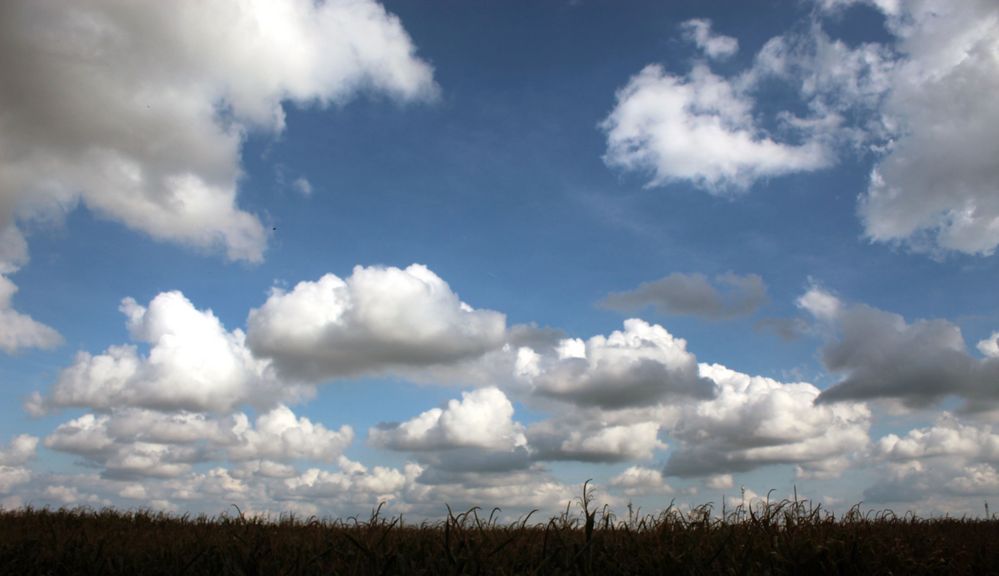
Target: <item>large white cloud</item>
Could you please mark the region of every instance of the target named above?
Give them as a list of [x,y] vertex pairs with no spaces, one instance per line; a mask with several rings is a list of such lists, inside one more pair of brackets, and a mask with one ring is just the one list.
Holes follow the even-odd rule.
[[999,140],[995,136],[995,127],[999,125],[999,102],[992,96],[999,91],[999,6],[992,0],[953,2],[946,0],[915,0],[894,5],[882,3],[890,30],[899,39],[896,46],[902,56],[892,78],[892,89],[883,111],[897,127],[897,137],[886,157],[875,166],[869,188],[860,200],[859,208],[867,236],[878,241],[905,242],[918,250],[952,250],[969,253],[992,254],[999,243],[999,155]]
[[716,364],[700,364],[700,373],[717,384],[717,396],[678,413],[677,421],[669,426],[669,436],[678,441],[664,469],[669,476],[702,476],[745,471],[771,464],[796,464],[800,476],[828,476],[837,474],[847,467],[851,456],[863,451],[869,443],[868,430],[871,414],[866,405],[855,403],[815,406],[814,402],[821,390],[808,383],[784,383],[768,378],[743,374]]
[[314,282],[300,282],[289,292],[275,289],[263,306],[250,312],[248,320],[248,343],[258,356],[272,358],[281,374],[317,381],[336,377],[453,364],[502,347],[506,333],[504,315],[490,310],[475,310],[460,300],[445,281],[424,266],[415,263],[404,270],[392,267],[355,267],[351,276],[344,280],[330,273]]
[[648,65],[617,92],[615,108],[600,126],[607,132],[607,152],[604,158],[607,165],[651,174],[650,186],[664,185],[674,181],[687,180],[714,193],[744,189],[760,178],[819,169],[831,164],[834,156],[820,140],[807,140],[798,144],[778,141],[766,134],[753,118],[754,99],[730,81],[713,73],[706,65],[697,63],[685,77],[669,74],[659,65]]
[[103,354],[78,353],[74,363],[63,370],[47,397],[37,396],[28,408],[43,410],[47,407],[76,406],[102,410],[125,406],[139,406],[147,408],[227,411],[243,403],[266,405],[282,397],[300,395],[304,390],[295,386],[282,386],[274,377],[268,361],[255,359],[246,345],[244,333],[239,329],[228,332],[210,310],[199,310],[179,292],[166,292],[155,296],[147,308],[126,297],[120,309],[128,318],[127,325],[134,340],[149,344],[149,353],[143,356],[135,345],[110,346]]
[[140,3],[87,0],[66,5],[55,1],[16,0],[0,5],[0,150],[0,231],[25,221],[58,218],[82,200],[91,210],[160,239],[205,248],[222,247],[230,259],[259,261],[268,237],[258,217],[239,208],[237,201],[241,144],[248,130],[282,131],[284,123],[283,101],[301,105],[343,103],[362,91],[383,92],[401,100],[432,98],[436,92],[431,67],[414,56],[414,46],[398,19],[373,0],[288,1],[234,0],[206,4],[194,1]]
[[613,331],[609,336],[596,335],[585,342],[579,339],[562,340],[556,356],[523,355],[519,366],[522,376],[533,384],[534,393],[583,406],[614,408],[651,405],[668,398],[707,398],[713,394],[712,384],[698,376],[696,358],[686,350],[686,341],[672,335],[660,325],[651,325],[639,319],[629,319],[624,322],[624,331]]

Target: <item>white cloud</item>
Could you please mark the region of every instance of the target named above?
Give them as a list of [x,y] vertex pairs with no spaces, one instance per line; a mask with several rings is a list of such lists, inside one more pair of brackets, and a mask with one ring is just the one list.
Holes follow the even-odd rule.
[[624,322],[624,331],[613,331],[609,336],[596,335],[585,342],[575,339],[562,340],[558,358],[546,357],[524,374],[533,384],[535,394],[586,406],[617,408],[654,404],[670,397],[711,397],[712,384],[698,377],[695,356],[686,350],[686,340],[674,337],[660,325],[651,325],[639,319],[629,319]]
[[342,456],[342,451],[353,441],[353,432],[348,425],[333,431],[304,417],[298,417],[287,407],[280,405],[269,411],[259,414],[253,426],[244,412],[222,417],[190,412],[168,413],[132,408],[117,409],[108,414],[87,414],[62,424],[45,439],[45,446],[51,449],[79,455],[100,468],[110,477],[178,477],[189,473],[193,464],[226,458],[231,462],[244,462],[244,472],[258,473],[266,477],[286,477],[292,474],[284,463],[302,460],[333,462]]
[[404,269],[357,266],[345,281],[330,273],[314,282],[299,282],[290,293],[275,289],[263,306],[250,312],[248,320],[248,341],[255,354],[273,359],[279,371],[290,376],[318,380],[368,373],[379,373],[455,363],[480,356],[503,345],[506,331],[504,315],[490,310],[475,310],[460,300],[445,282],[425,266],[414,264]]
[[158,409],[173,409],[226,411],[243,403],[267,405],[282,397],[294,397],[304,392],[298,387],[281,385],[275,380],[268,361],[255,359],[246,345],[244,333],[239,329],[228,332],[210,310],[200,311],[179,292],[165,292],[156,296],[146,309],[127,297],[120,308],[127,317],[129,331],[134,340],[151,345],[148,355],[141,355],[135,345],[110,346],[104,353],[95,356],[85,352],[78,353],[73,365],[63,370],[48,397],[35,399],[28,407],[34,410],[62,406],[77,406],[103,410],[125,406],[137,406]]
[[842,308],[842,303],[837,297],[821,287],[813,285],[802,296],[797,299],[796,303],[798,307],[805,310],[818,319],[827,322],[835,320],[839,314]]
[[238,443],[228,449],[228,457],[233,460],[266,459],[273,461],[286,461],[302,459],[332,461],[341,456],[343,451],[353,440],[353,430],[348,426],[343,426],[338,430],[330,430],[321,424],[311,422],[308,418],[298,417],[286,406],[280,405],[256,418],[256,427],[250,426],[248,417],[242,413],[235,415],[231,433],[236,436]]
[[732,488],[734,485],[734,480],[732,474],[720,474],[709,477],[705,483],[708,488],[719,490],[726,490]]
[[999,331],[991,333],[991,336],[978,342],[977,349],[985,356],[991,358],[999,358]]
[[534,457],[539,460],[571,460],[589,462],[620,462],[634,460],[650,460],[656,450],[665,449],[667,445],[658,439],[659,424],[654,422],[638,422],[626,424],[615,424],[591,420],[589,416],[577,413],[561,418],[542,422],[531,426],[528,435],[531,447],[535,452]]
[[52,348],[62,343],[62,338],[56,330],[33,319],[29,316],[18,312],[11,307],[11,299],[18,288],[7,278],[0,273],[0,349],[9,355],[27,348]]
[[19,466],[24,464],[34,458],[38,442],[38,438],[27,434],[21,434],[12,439],[7,448],[0,448],[0,466]]
[[610,480],[610,486],[622,490],[626,496],[640,496],[652,494],[669,494],[673,492],[673,488],[666,483],[660,471],[633,465],[617,475]]
[[303,177],[300,177],[293,181],[292,186],[295,190],[305,197],[310,197],[313,193],[313,187],[310,181]]
[[770,464],[797,464],[801,476],[837,475],[848,462],[847,457],[865,449],[868,445],[869,409],[861,403],[847,403],[832,405],[814,405],[821,390],[808,383],[782,383],[768,378],[743,374],[716,364],[700,364],[700,374],[718,384],[716,397],[679,412],[676,421],[667,428],[671,438],[678,440],[664,469],[669,476],[704,476],[746,471]]
[[0,466],[0,494],[9,493],[14,487],[25,484],[31,481],[32,477],[30,470],[22,467]]
[[929,458],[958,456],[969,460],[999,462],[999,434],[993,432],[990,425],[972,426],[963,424],[956,418],[947,413],[943,413],[932,426],[911,430],[903,436],[889,434],[879,439],[872,451],[873,457],[893,461],[908,461],[917,460],[924,461]]
[[[702,274],[691,274],[673,273],[659,280],[641,283],[638,287],[630,291],[611,293],[600,302],[606,308],[629,311],[638,310],[651,305],[661,313],[699,316],[716,319],[730,318],[753,313],[766,301],[766,286],[760,276],[753,274],[742,276],[730,273],[717,275],[713,284]],[[720,291],[716,284],[724,287]]]
[[418,451],[468,447],[490,450],[510,450],[527,445],[523,426],[513,420],[514,408],[504,393],[497,388],[491,387],[462,393],[462,400],[450,400],[445,408],[436,408],[429,410],[410,420],[400,423],[382,425],[369,430],[369,438],[372,445],[398,450]]
[[[921,506],[946,512],[978,510],[981,503],[980,496],[994,495],[999,485],[999,474],[996,467],[999,462],[999,436],[989,424],[966,424],[953,415],[943,412],[931,426],[909,430],[905,435],[889,434],[883,437],[872,447],[870,459],[879,472],[878,481],[864,492],[864,499],[876,502],[921,502]],[[969,507],[967,497],[975,496]]]
[[713,193],[745,189],[758,179],[790,173],[816,170],[830,165],[833,160],[831,152],[818,140],[795,144],[776,142],[759,127],[753,117],[754,100],[730,81],[714,74],[704,64],[696,64],[685,78],[666,73],[660,65],[648,65],[618,91],[616,107],[600,125],[607,132],[607,152],[604,158],[608,165],[628,170],[649,172],[653,175],[648,186],[658,186],[685,179]]
[[3,3],[0,9],[0,37],[4,38],[0,69],[5,80],[0,88],[0,147],[6,151],[0,164],[0,230],[16,222],[59,218],[82,200],[92,211],[160,239],[203,248],[223,247],[231,260],[260,261],[268,236],[258,217],[239,208],[237,198],[241,145],[250,130],[281,131],[284,127],[284,100],[300,105],[344,103],[362,91],[384,92],[402,101],[435,97],[431,66],[415,57],[413,44],[397,18],[371,0],[292,1],[279,3],[251,0],[217,2],[119,3],[89,0],[66,6],[59,2],[26,0]]
[[874,241],[903,242],[916,249],[935,252],[943,249],[989,256],[999,244],[999,154],[995,128],[999,123],[999,102],[992,96],[999,92],[999,6],[991,0],[952,2],[945,0],[916,0],[900,4],[888,20],[889,28],[897,37],[896,49],[903,55],[892,78],[892,90],[883,111],[897,126],[897,137],[886,156],[874,167],[868,191],[860,197],[859,210],[867,235]]
[[712,33],[712,21],[704,19],[692,19],[679,24],[689,40],[695,43],[697,47],[703,51],[705,55],[712,59],[725,60],[738,52],[738,41],[734,38],[728,36]]

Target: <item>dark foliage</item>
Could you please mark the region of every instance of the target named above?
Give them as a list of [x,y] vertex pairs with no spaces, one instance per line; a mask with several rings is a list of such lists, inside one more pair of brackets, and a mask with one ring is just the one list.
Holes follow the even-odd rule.
[[838,518],[806,501],[761,502],[715,515],[709,504],[685,513],[672,507],[657,515],[642,516],[629,509],[628,517],[617,517],[606,509],[593,511],[590,496],[585,491],[577,506],[546,522],[532,521],[532,514],[506,526],[476,508],[449,516],[440,522],[406,526],[400,518],[386,519],[376,509],[368,520],[303,520],[288,516],[273,520],[225,515],[213,518],[117,511],[24,509],[0,512],[0,573],[21,575],[90,574],[242,574],[862,574],[999,574],[999,519],[924,519],[885,512],[861,514],[858,507]]

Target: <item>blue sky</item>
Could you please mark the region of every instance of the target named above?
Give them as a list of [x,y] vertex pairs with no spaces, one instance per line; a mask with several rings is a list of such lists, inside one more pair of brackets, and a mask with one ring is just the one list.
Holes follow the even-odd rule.
[[235,501],[245,510],[350,515],[385,500],[393,512],[432,517],[451,505],[501,505],[508,514],[560,509],[593,477],[601,499],[621,508],[631,500],[647,510],[765,493],[802,494],[837,510],[858,503],[933,514],[975,513],[999,491],[999,435],[992,432],[999,392],[999,305],[995,296],[999,239],[999,105],[999,11],[989,2],[830,0],[774,2],[375,2],[368,0],[131,4],[87,0],[67,9],[54,2],[12,2],[2,8],[0,112],[0,373],[6,397],[0,427],[0,501],[4,505],[105,505],[216,512]]

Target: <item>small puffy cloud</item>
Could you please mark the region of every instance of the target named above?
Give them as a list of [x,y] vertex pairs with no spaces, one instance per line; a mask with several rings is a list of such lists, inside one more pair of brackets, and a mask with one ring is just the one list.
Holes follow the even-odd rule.
[[864,404],[854,403],[815,406],[814,402],[821,391],[809,383],[782,383],[768,378],[743,374],[716,364],[700,364],[700,374],[716,383],[718,392],[715,398],[698,403],[689,409],[680,411],[675,422],[668,427],[669,436],[677,442],[665,467],[665,474],[684,477],[715,475],[746,471],[770,464],[797,464],[801,476],[825,476],[839,474],[848,462],[847,457],[866,449],[871,412]]
[[992,333],[989,337],[978,342],[976,348],[985,356],[991,358],[999,358],[999,331]]
[[737,39],[731,37],[713,33],[711,20],[703,19],[692,19],[681,23],[680,27],[689,41],[691,41],[710,58],[722,60],[730,57],[737,53],[739,48]]
[[274,378],[268,361],[255,359],[246,345],[244,333],[239,329],[228,332],[211,310],[198,310],[179,291],[158,294],[146,308],[127,297],[122,303],[121,310],[127,317],[129,331],[135,340],[149,345],[149,355],[142,355],[135,345],[110,346],[103,354],[95,355],[80,351],[71,366],[63,370],[47,397],[33,399],[30,407],[36,411],[47,407],[76,406],[102,410],[125,406],[134,406],[158,409],[225,411],[245,402],[266,404],[281,396],[301,394],[301,390],[293,386],[281,387]]
[[674,337],[660,325],[651,325],[639,319],[629,319],[624,322],[624,331],[613,331],[609,336],[596,335],[585,342],[577,339],[562,340],[556,357],[539,358],[536,364],[525,363],[525,376],[531,381],[535,394],[585,406],[617,408],[655,404],[671,397],[710,398],[714,392],[712,384],[698,376],[696,358],[686,350],[686,340]]
[[833,160],[831,152],[818,140],[794,144],[775,141],[759,127],[753,117],[754,100],[728,80],[714,74],[704,64],[696,64],[686,77],[670,75],[659,65],[648,65],[617,92],[615,107],[601,125],[607,136],[607,151],[603,159],[609,166],[653,174],[648,186],[660,186],[676,181],[689,181],[713,193],[745,189],[758,179],[797,172],[813,171],[830,165]]
[[[633,290],[611,294],[601,301],[602,306],[616,310],[633,311],[652,306],[662,314],[690,315],[716,319],[730,318],[753,313],[766,301],[766,287],[761,277],[755,274],[741,276],[729,273],[716,276],[714,285],[702,274],[691,274],[673,273],[659,280],[642,283]],[[715,286],[723,286],[721,290]]]
[[838,332],[838,338],[829,342],[822,350],[822,361],[829,371],[843,374],[844,378],[822,392],[817,401],[823,403],[881,398],[899,400],[911,407],[926,407],[952,394],[968,401],[966,409],[975,410],[993,406],[976,405],[972,400],[999,401],[995,385],[999,380],[999,362],[995,358],[977,359],[968,354],[960,328],[946,320],[919,320],[908,324],[902,316],[861,304],[847,305],[821,289],[813,287],[799,301],[799,305]]
[[823,321],[833,321],[839,314],[842,307],[842,302],[837,297],[826,290],[818,286],[812,286],[802,296],[797,299],[797,306],[806,311],[816,318]]
[[504,315],[490,310],[475,310],[460,300],[446,282],[423,265],[414,264],[403,270],[392,267],[355,267],[351,276],[344,280],[330,273],[314,282],[299,282],[290,293],[275,288],[263,306],[250,312],[248,320],[248,342],[255,354],[273,359],[279,372],[285,375],[317,381],[331,378],[451,364],[480,356],[503,345],[506,330]]
[[292,182],[292,188],[303,196],[308,197],[313,194],[313,187],[310,181],[303,177],[300,177]]
[[373,445],[390,449],[412,451],[445,450],[452,448],[475,448],[489,450],[510,450],[527,445],[523,426],[513,420],[514,408],[504,393],[495,387],[491,387],[462,393],[462,400],[450,400],[446,407],[431,409],[406,422],[381,425],[369,430],[369,439]]
[[56,330],[35,320],[29,316],[18,312],[12,308],[11,301],[14,294],[17,290],[16,285],[0,273],[0,349],[9,355],[24,349],[33,348],[50,349],[62,343],[62,338]]
[[999,102],[993,96],[999,89],[999,6],[992,0],[953,2],[946,0],[919,0],[897,4],[894,11],[886,11],[888,29],[897,37],[896,47],[901,56],[892,77],[892,89],[882,112],[897,126],[897,136],[886,156],[875,165],[867,191],[860,197],[859,210],[867,236],[876,241],[902,242],[919,251],[957,251],[972,254],[992,255],[999,244],[999,163],[999,140],[995,136],[995,126],[999,125]]
[[360,92],[386,93],[400,100],[432,99],[437,91],[430,66],[415,56],[415,47],[398,19],[373,0],[290,1],[278,3],[237,1],[115,4],[93,0],[76,1],[69,7],[52,1],[14,0],[0,5],[0,74],[0,150],[0,230],[17,221],[59,218],[81,201],[94,212],[160,239],[203,248],[222,248],[231,260],[260,261],[268,238],[258,217],[238,207],[237,184],[241,174],[240,152],[247,133],[256,129],[276,133],[284,129],[284,101],[302,105],[344,103]]
[[659,424],[652,422],[641,422],[629,424],[615,424],[592,422],[581,418],[565,418],[538,423],[530,427],[528,437],[536,460],[570,460],[588,462],[621,462],[633,460],[650,460],[655,451],[668,447],[658,439]]
[[673,488],[667,484],[659,470],[635,466],[631,466],[610,480],[610,486],[622,490],[626,496],[641,496],[653,494],[669,494],[673,492]]

